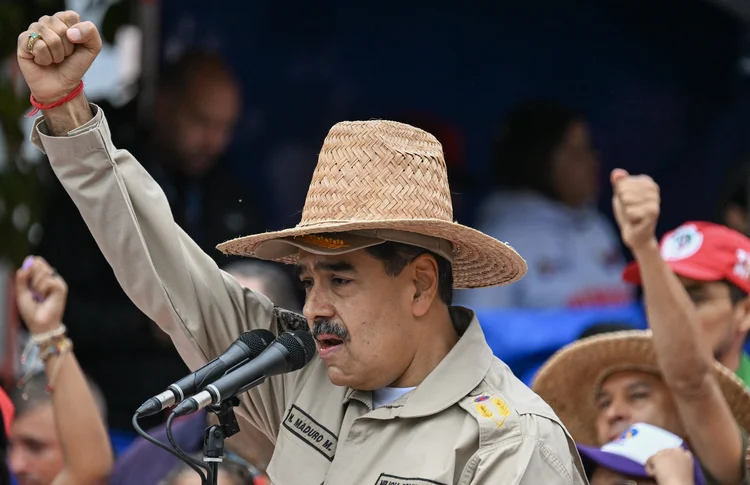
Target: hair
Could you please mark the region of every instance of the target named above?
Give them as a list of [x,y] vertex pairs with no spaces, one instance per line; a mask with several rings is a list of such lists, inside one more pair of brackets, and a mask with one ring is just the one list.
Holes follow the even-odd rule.
[[223,268],[226,272],[236,277],[255,278],[259,279],[262,283],[264,289],[263,294],[277,306],[298,313],[301,311],[301,304],[296,287],[293,282],[290,275],[275,263],[258,260],[249,259],[230,263]]
[[558,195],[552,181],[550,167],[554,152],[564,139],[566,132],[572,124],[583,119],[580,115],[558,102],[547,100],[533,100],[524,102],[513,107],[502,123],[495,137],[494,156],[494,178],[497,185],[512,189],[530,189],[557,200]]
[[210,72],[212,77],[221,80],[228,80],[234,82],[236,78],[235,74],[220,54],[210,50],[195,49],[186,51],[174,61],[165,66],[160,76],[159,87],[161,91],[183,96],[192,79],[198,74]]
[[579,336],[578,339],[583,339],[597,335],[614,332],[632,330],[636,329],[634,326],[624,322],[597,322],[584,330]]
[[[52,396],[47,392],[48,379],[44,371],[38,371],[33,374],[27,379],[22,387],[15,387],[8,393],[15,409],[15,420],[42,405],[51,404],[52,400]],[[84,376],[89,389],[93,396],[102,418],[106,424],[107,419],[107,408],[105,399],[100,389],[93,380],[86,376]]]
[[[228,454],[218,469],[226,473],[239,485],[252,485],[254,481],[253,471],[241,460],[237,459]],[[170,471],[165,478],[158,483],[158,485],[176,485],[179,477],[186,472],[195,473],[186,463],[182,462]],[[192,458],[202,461],[202,455],[193,455]]]
[[423,254],[427,254],[431,256],[436,260],[438,268],[438,297],[448,306],[452,305],[453,295],[453,273],[451,263],[443,257],[423,248],[402,243],[387,241],[388,242],[366,248],[368,253],[383,263],[387,274],[392,277],[398,276],[407,265]]

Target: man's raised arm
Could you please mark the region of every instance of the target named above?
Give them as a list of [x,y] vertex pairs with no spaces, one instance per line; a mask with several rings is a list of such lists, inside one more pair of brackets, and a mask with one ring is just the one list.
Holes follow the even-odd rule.
[[[183,359],[194,370],[225,350],[242,332],[256,328],[268,328],[278,332],[273,305],[267,298],[244,289],[231,277],[222,271],[176,224],[163,191],[132,155],[113,146],[108,126],[101,110],[89,103],[77,87],[101,48],[101,40],[95,25],[81,21],[76,13],[68,11],[40,19],[18,38],[18,59],[22,72],[36,101],[45,115],[35,123],[31,139],[48,155],[53,170],[73,200],[124,290],[135,304],[169,334]],[[262,389],[253,390],[252,399],[242,399],[250,418],[269,437],[275,436],[285,400],[284,390],[280,380],[269,379]]]

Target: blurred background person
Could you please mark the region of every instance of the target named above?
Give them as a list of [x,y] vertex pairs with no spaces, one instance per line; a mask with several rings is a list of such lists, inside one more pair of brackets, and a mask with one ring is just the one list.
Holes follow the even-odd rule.
[[253,195],[245,184],[240,183],[231,167],[228,152],[242,109],[242,89],[234,73],[220,54],[206,50],[187,50],[175,61],[167,66],[160,78],[159,91],[155,101],[153,121],[153,126],[141,126],[133,146],[126,146],[157,181],[167,195],[175,220],[209,255],[226,260],[215,248],[217,242],[231,239],[250,230],[264,230],[267,211],[261,211],[255,204]]
[[287,267],[275,263],[259,260],[244,259],[224,265],[222,269],[234,277],[244,287],[260,293],[269,298],[275,305],[284,309],[298,313],[302,313],[303,293],[297,279],[292,277]]
[[9,467],[20,485],[100,485],[108,480],[112,468],[113,454],[106,430],[104,403],[87,381],[76,359],[71,341],[67,338],[62,320],[67,294],[67,285],[42,258],[29,257],[16,276],[16,291],[19,310],[33,337],[32,343],[37,346],[45,368],[44,372],[25,377],[11,396],[16,411],[10,434]]
[[698,410],[704,409],[697,399],[691,399],[677,393],[665,379],[658,366],[651,333],[643,330],[600,333],[567,345],[546,362],[534,380],[533,388],[552,408],[560,418],[578,445],[598,448],[618,439],[634,424],[643,423],[657,427],[677,436],[688,444],[691,452],[698,461],[707,484],[738,485],[743,481],[730,481],[716,476],[731,471],[740,471],[744,466],[744,453],[737,457],[737,466],[726,465],[734,458],[728,453],[718,456],[713,452],[720,442],[724,451],[741,442],[744,450],[748,445],[748,431],[750,427],[750,397],[741,381],[729,370],[716,361],[712,367],[710,379],[716,387],[720,407],[728,407],[732,419],[730,432],[716,426],[716,422],[684,413],[685,406],[692,406]]
[[497,188],[481,205],[476,225],[478,229],[521,250],[530,270],[522,280],[511,286],[468,291],[461,296],[467,307],[494,308],[508,307],[535,308],[619,304],[631,301],[633,291],[619,279],[625,263],[621,245],[612,224],[596,207],[598,193],[599,163],[587,124],[583,117],[560,103],[544,100],[533,100],[516,105],[506,117],[497,133],[494,166],[494,181]]

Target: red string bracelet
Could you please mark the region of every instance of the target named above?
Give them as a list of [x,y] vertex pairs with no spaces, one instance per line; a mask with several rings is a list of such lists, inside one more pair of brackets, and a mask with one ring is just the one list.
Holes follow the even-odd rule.
[[30,95],[30,103],[35,107],[26,117],[32,117],[39,113],[40,110],[47,110],[58,107],[70,101],[79,95],[83,91],[84,85],[82,80],[79,85],[72,91],[63,98],[53,103],[46,105],[40,103],[35,100],[33,94]]

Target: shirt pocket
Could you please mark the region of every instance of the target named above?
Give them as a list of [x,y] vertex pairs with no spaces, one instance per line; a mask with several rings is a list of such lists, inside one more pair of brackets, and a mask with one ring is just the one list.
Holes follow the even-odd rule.
[[334,458],[338,438],[308,415],[294,406],[287,412],[282,422],[273,457],[268,468],[268,474],[275,485],[319,485],[323,482]]

